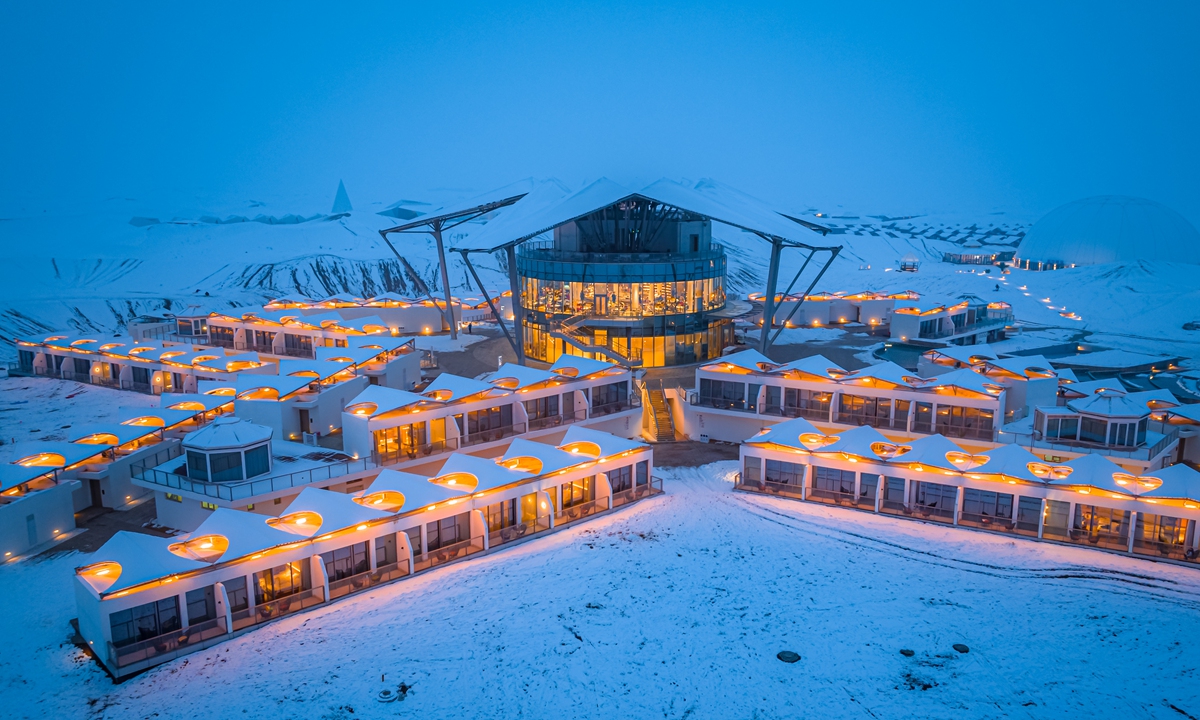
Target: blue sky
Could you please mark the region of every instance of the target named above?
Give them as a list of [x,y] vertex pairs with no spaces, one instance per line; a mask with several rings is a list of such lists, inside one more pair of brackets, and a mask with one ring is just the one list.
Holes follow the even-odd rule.
[[891,212],[1016,211],[1039,215],[1066,201],[1095,194],[1133,194],[1167,203],[1200,227],[1200,75],[1199,4],[959,3],[559,4],[284,5],[265,10],[250,3],[124,8],[6,3],[1,11],[0,207],[28,211],[115,196],[256,198],[313,197],[328,205],[341,177],[356,204],[485,189],[527,176],[554,176],[573,186],[602,175],[632,183],[664,176],[712,177],[789,207]]

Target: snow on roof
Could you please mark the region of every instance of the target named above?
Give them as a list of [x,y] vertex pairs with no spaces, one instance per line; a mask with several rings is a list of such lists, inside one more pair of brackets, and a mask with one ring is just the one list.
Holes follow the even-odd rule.
[[1167,409],[1166,412],[1168,415],[1181,417],[1196,423],[1200,424],[1200,404],[1187,404]]
[[957,473],[961,468],[950,460],[947,454],[951,453],[961,455],[965,454],[963,449],[939,433],[914,439],[905,444],[911,449],[892,458],[890,462],[909,465],[917,464],[927,468],[935,468],[950,472]]
[[516,466],[540,476],[575,466],[587,461],[579,456],[545,443],[536,442],[523,438],[515,438],[510,445],[501,459],[501,464],[508,464],[508,461],[516,461],[521,458],[536,458],[539,462],[539,466],[535,469],[523,464]]
[[1141,492],[1142,496],[1149,496],[1190,500],[1200,503],[1200,472],[1183,463],[1179,463],[1157,470],[1144,472],[1142,477],[1150,477],[1159,479],[1162,483],[1159,487]]
[[306,389],[314,380],[313,378],[282,375],[238,374],[234,384],[238,400],[244,394],[261,389],[271,389],[276,391],[279,399],[283,399],[294,393]]
[[309,304],[314,303],[312,299],[299,294],[290,294],[272,300],[270,304]]
[[[309,381],[318,380],[324,381],[345,370],[354,367],[353,361],[344,361],[321,359],[312,360],[304,359],[281,359],[279,363],[279,376],[300,377],[307,377]],[[311,377],[310,373],[315,373],[317,377]],[[335,348],[341,350],[345,349]]]
[[1033,356],[1016,356],[991,360],[984,363],[985,368],[997,368],[1018,376],[1031,377],[1029,372],[1033,371],[1035,374],[1054,373],[1051,362],[1041,355]]
[[854,457],[861,457],[869,460],[882,461],[886,458],[876,452],[876,443],[882,443],[894,448],[896,444],[873,427],[864,425],[841,432],[836,435],[837,440],[831,444],[815,449],[814,452],[820,453],[843,454]]
[[[505,467],[498,464],[493,460],[455,452],[447,460],[434,478],[430,478],[429,482],[460,485],[468,483],[468,492],[476,493],[500,487],[535,475],[534,474]],[[468,475],[474,478],[474,484],[469,480],[460,479],[462,475]]]
[[56,455],[62,457],[62,463],[58,462],[52,458],[39,463],[39,467],[47,471],[70,466],[98,456],[109,450],[109,446],[83,444],[61,441],[21,441],[9,446],[8,456],[12,459],[12,463],[17,464],[39,455]]
[[376,315],[359,318],[343,318],[333,324],[341,328],[349,328],[368,335],[387,333],[390,332],[390,328],[386,322]]
[[[167,396],[160,396],[160,404],[166,405],[163,409],[170,411],[178,410],[178,405],[194,403],[201,405],[205,411],[211,411],[232,403],[233,399],[227,396],[222,396],[199,394],[171,394]],[[193,414],[200,411],[184,408],[182,409]]]
[[1056,372],[1061,384],[1065,381],[1069,383],[1078,383],[1079,381],[1074,371],[1068,368],[1057,368]]
[[262,365],[258,354],[254,352],[247,352],[238,354],[220,357],[195,363],[196,366],[226,372],[236,372],[230,368],[234,363],[255,363],[258,365]]
[[557,448],[564,449],[576,443],[591,443],[598,447],[602,458],[647,447],[645,443],[620,437],[604,432],[572,425],[568,429]]
[[[1097,380],[1070,383],[1062,387],[1065,394],[1075,394],[1079,396],[1089,396],[1101,390],[1107,389],[1124,392],[1126,387],[1116,378]],[[1059,371],[1060,380],[1063,372],[1071,372],[1068,370]]]
[[1118,485],[1114,479],[1114,474],[1128,474],[1126,470],[1100,455],[1090,453],[1068,461],[1062,464],[1072,469],[1071,473],[1064,479],[1050,480],[1050,484],[1071,486],[1080,485],[1091,486],[1106,491],[1130,494],[1132,489],[1124,486]]
[[701,369],[718,369],[724,366],[734,366],[755,373],[764,373],[773,371],[779,368],[779,364],[754,349],[748,349],[725,356],[704,365]]
[[961,368],[936,376],[927,384],[921,386],[928,388],[960,388],[976,393],[992,396],[997,396],[1004,390],[1003,386],[990,382],[986,377],[969,368]]
[[619,366],[609,362],[564,354],[550,367],[550,371],[559,375],[578,378],[584,378]]
[[311,512],[320,516],[321,521],[314,535],[334,532],[389,517],[392,513],[382,511],[356,503],[351,496],[344,493],[313,487],[305,487],[281,515],[288,515],[299,512]]
[[764,429],[754,436],[746,440],[747,443],[760,444],[769,443],[805,451],[812,449],[802,442],[801,438],[805,436],[826,436],[818,428],[805,418],[795,418],[775,424]]
[[38,478],[53,474],[54,468],[40,466],[23,466],[15,464],[0,464],[0,492],[6,491],[12,488],[32,481]]
[[457,401],[483,392],[497,390],[495,386],[482,381],[462,377],[448,373],[441,373],[420,393],[428,398],[433,398],[444,401]]
[[381,349],[387,351],[394,351],[406,345],[415,345],[415,338],[411,336],[398,337],[385,334],[376,334],[364,336],[351,336],[347,338],[349,348]]
[[795,372],[830,379],[840,378],[847,373],[845,369],[823,356],[818,354],[793,361],[776,368],[775,374],[784,374],[790,372]]
[[981,453],[989,459],[982,465],[970,470],[971,475],[997,475],[1030,482],[1043,482],[1043,479],[1033,474],[1029,469],[1029,463],[1043,463],[1043,460],[1020,445],[1014,444],[1005,444]]
[[[104,442],[94,443],[109,446],[119,446],[155,434],[159,429],[159,427],[139,425],[129,425],[117,423],[98,423],[94,424],[87,424],[74,428],[67,438],[69,442],[76,443],[89,438],[103,439]],[[101,436],[112,436],[116,441],[111,443]]]
[[1110,370],[1132,368],[1169,363],[1175,356],[1150,355],[1123,350],[1105,350],[1068,357],[1057,358],[1049,362],[1056,366],[1079,368],[1093,368]]
[[1100,390],[1095,393],[1086,397],[1069,400],[1066,405],[1076,412],[1113,417],[1140,417],[1149,414],[1149,409],[1145,402],[1138,402],[1129,398],[1124,391]]
[[486,376],[486,381],[497,387],[509,390],[519,390],[545,382],[557,380],[559,376],[552,372],[531,367],[518,365],[511,363],[505,363],[496,371]]
[[[316,361],[323,362],[346,358],[354,365],[366,364],[386,351],[381,348],[361,348],[315,347]],[[282,365],[287,360],[281,361],[280,372],[285,374]]]
[[[477,207],[508,201],[517,198],[522,200],[528,199],[531,194],[546,194],[556,190],[560,197],[568,193],[567,189],[555,180],[540,180],[530,177],[488,191],[465,199],[448,203],[423,215],[418,219],[411,222],[428,222],[432,220],[462,215]],[[513,211],[516,207],[508,207],[499,212],[499,218]],[[498,220],[492,220],[488,224],[493,224]]]
[[[151,430],[170,428],[180,423],[189,421],[201,411],[181,410],[166,408],[122,407],[117,410],[120,424],[140,426],[149,426]],[[216,399],[223,400],[223,404],[229,404],[233,400],[227,397],[213,396],[208,396]],[[177,399],[172,397],[172,401]]]
[[923,353],[928,359],[935,359],[939,356],[949,358],[962,363],[973,364],[983,358],[996,359],[998,355],[987,345],[973,345],[967,346],[951,345],[946,347],[934,348]]
[[889,361],[861,368],[863,369],[849,372],[840,382],[846,384],[872,384],[875,379],[903,387],[913,387],[912,380],[916,377],[915,374],[893,362]]
[[267,441],[273,436],[271,427],[255,424],[235,416],[223,416],[216,419],[208,425],[185,436],[182,443],[185,448],[206,451],[241,448]]
[[[207,563],[176,555],[168,549],[178,539],[157,537],[137,532],[118,531],[91,556],[89,565],[96,565],[100,563],[116,563],[120,568],[115,574],[111,571],[104,576],[87,579],[88,584],[99,593],[109,595],[134,586],[164,577],[209,567]],[[83,566],[77,572],[89,566]]]
[[606,178],[601,178],[579,191],[565,196],[555,191],[532,192],[479,232],[473,233],[452,250],[491,251],[532,238],[622,200],[634,196],[655,200],[740,229],[803,243],[814,239],[811,229],[787,218],[761,201],[711,181],[702,181],[693,188],[665,178],[638,190],[631,189]]
[[[355,494],[354,497],[363,498],[386,492],[396,492],[403,496],[403,503],[398,507],[393,507],[392,512],[399,514],[412,512],[447,500],[460,498],[471,491],[465,486],[449,486],[430,482],[428,477],[387,469],[383,469],[368,488]],[[386,500],[381,499],[380,504],[385,504]]]
[[228,548],[215,560],[228,561],[252,555],[269,549],[303,540],[303,537],[274,527],[266,522],[272,518],[261,514],[218,506],[193,532],[188,534],[188,539],[197,539],[211,535],[221,536],[228,541]]
[[366,304],[377,303],[385,303],[390,302],[410,304],[415,300],[395,293],[388,292],[373,297],[366,300]]
[[443,402],[425,396],[380,385],[368,385],[364,390],[347,403],[345,411],[358,416],[374,417],[422,403],[438,403]]

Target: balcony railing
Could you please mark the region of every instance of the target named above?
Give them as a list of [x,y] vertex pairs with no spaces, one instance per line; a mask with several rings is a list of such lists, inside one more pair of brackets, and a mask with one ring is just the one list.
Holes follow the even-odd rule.
[[325,602],[323,587],[316,587],[295,594],[260,604],[250,608],[232,613],[232,618],[235,631],[247,627],[283,617]]
[[[1015,522],[1010,518],[981,514],[962,512],[959,516],[959,524],[964,526],[982,529],[1006,532],[1014,532],[1018,529]],[[1037,525],[1033,524],[1033,534],[1036,535]]]
[[182,455],[182,446],[176,445],[166,450],[157,452],[153,457],[133,464],[131,471],[134,478],[164,488],[175,489],[208,497],[229,501],[241,500],[265,494],[298,487],[325,480],[330,480],[354,473],[373,469],[379,466],[374,460],[365,458],[335,463],[299,472],[240,481],[217,483],[192,479],[176,473],[159,470],[155,467]]
[[[971,427],[962,427],[939,424],[935,426],[936,432],[948,437],[988,440],[989,441],[993,439],[995,432],[993,428]],[[914,422],[914,432],[916,432],[916,425]]]
[[910,514],[921,519],[932,520],[943,522],[953,522],[955,513],[954,509],[950,508],[944,508],[914,503],[908,509]]
[[453,451],[459,448],[459,439],[454,437],[422,444],[403,447],[395,450],[382,451],[375,451],[372,456],[373,461],[378,465],[389,465],[405,461]]
[[208,339],[207,344],[211,346],[232,349],[234,348],[235,342],[231,337],[225,337],[214,335]]
[[1068,534],[1069,541],[1076,544],[1093,546],[1122,551],[1128,551],[1129,539],[1127,534],[1118,534],[1114,533],[1071,529]]
[[594,418],[617,413],[630,409],[636,406],[640,406],[640,396],[636,395],[631,395],[629,400],[622,402],[610,403],[592,407],[591,412],[591,417]]
[[153,386],[149,383],[146,383],[124,380],[120,382],[121,389],[128,390],[145,394],[154,394]]
[[1172,427],[1158,440],[1152,445],[1136,448],[1132,447],[1112,446],[1102,443],[1076,440],[1062,441],[1058,439],[1043,439],[1031,438],[1028,433],[1021,435],[1006,433],[1001,436],[1003,440],[1024,444],[1028,442],[1032,448],[1078,452],[1090,450],[1098,450],[1107,456],[1146,460],[1151,460],[1163,452],[1178,439],[1179,427]]
[[615,508],[632,503],[655,494],[655,489],[654,484],[656,480],[659,484],[659,491],[661,491],[661,480],[652,477],[650,483],[642,485],[637,485],[625,490],[613,493],[611,505]]
[[414,556],[414,572],[419,572],[466,557],[484,551],[484,537],[481,535],[467,540],[452,544]]
[[856,497],[853,491],[849,492],[845,492],[813,488],[807,490],[807,498],[812,501],[848,507],[857,507]]
[[587,410],[580,410],[573,413],[566,413],[531,419],[528,422],[529,431],[566,425],[581,421],[587,418]]
[[312,359],[315,357],[314,350],[310,347],[283,347],[280,351],[271,353],[278,355],[308,359]]
[[721,398],[703,397],[693,390],[688,393],[688,400],[690,405],[701,407],[710,407],[715,409],[730,410],[741,412],[755,413],[756,409],[755,405],[752,403],[748,405],[744,400],[733,400]]
[[796,485],[763,481],[758,483],[750,482],[739,482],[737,486],[739,489],[771,495],[795,498],[802,498],[804,493],[801,485],[797,484]]
[[272,344],[246,343],[242,343],[234,342],[234,350],[249,352],[257,352],[267,354],[275,354],[274,346]]
[[465,447],[484,443],[497,441],[509,437],[526,433],[526,423],[515,423],[513,424],[466,434],[461,439],[461,446]]
[[392,581],[410,574],[409,562],[406,558],[395,563],[388,564],[369,571],[334,581],[329,582],[329,599],[332,600],[367,589],[371,587]]
[[601,497],[591,501],[565,508],[560,512],[555,515],[555,523],[556,527],[578,521],[585,518],[610,509],[610,499],[607,497]]
[[1200,561],[1200,555],[1194,552],[1189,552],[1185,544],[1150,540],[1139,540],[1135,539],[1133,547],[1134,553],[1152,557],[1157,557],[1194,562]]
[[154,661],[162,656],[171,654],[185,647],[197,644],[228,632],[224,615],[211,620],[190,626],[182,630],[169,633],[130,644],[118,647],[108,642],[108,657],[112,667],[122,668],[139,663]]
[[1014,315],[1009,312],[995,316],[991,316],[968,325],[955,325],[951,330],[919,335],[919,339],[938,339],[979,332],[983,330],[992,329],[1006,326],[1014,322]]
[[541,515],[531,520],[490,532],[488,536],[490,549],[494,547],[545,531],[550,529],[550,515]]

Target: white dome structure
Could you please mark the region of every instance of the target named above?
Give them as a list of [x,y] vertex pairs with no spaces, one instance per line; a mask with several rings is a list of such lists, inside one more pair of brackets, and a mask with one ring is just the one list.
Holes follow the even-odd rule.
[[1171,209],[1150,200],[1124,196],[1096,196],[1061,205],[1034,224],[1017,249],[1015,264],[1024,269],[1045,270],[1096,264],[1153,261],[1200,264],[1200,233],[1183,217]]

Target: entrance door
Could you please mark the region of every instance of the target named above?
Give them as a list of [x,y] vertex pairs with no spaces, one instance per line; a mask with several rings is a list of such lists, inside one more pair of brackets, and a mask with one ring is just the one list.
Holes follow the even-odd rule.
[[34,515],[27,515],[26,520],[28,540],[29,547],[34,547],[37,543],[36,518]]
[[299,409],[299,418],[302,433],[311,433],[309,410],[307,409]]
[[102,491],[100,485],[100,481],[97,479],[89,479],[89,487],[91,498],[91,502],[90,506],[94,508],[102,508]]

